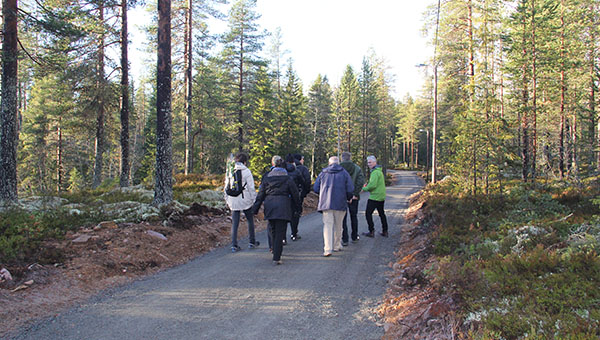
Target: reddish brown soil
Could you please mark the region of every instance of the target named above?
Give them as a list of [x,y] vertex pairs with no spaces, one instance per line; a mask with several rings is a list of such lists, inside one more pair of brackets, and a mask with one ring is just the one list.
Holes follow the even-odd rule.
[[402,239],[396,254],[396,261],[390,264],[392,270],[389,274],[389,285],[382,304],[378,307],[378,312],[384,319],[385,334],[383,339],[458,339],[460,335],[458,323],[454,313],[457,307],[450,296],[442,296],[434,289],[429,277],[425,273],[435,264],[437,260],[431,251],[430,234],[434,228],[428,226],[429,222],[426,218],[423,207],[425,203],[418,192],[411,197],[411,204],[405,218],[407,224],[403,227]]

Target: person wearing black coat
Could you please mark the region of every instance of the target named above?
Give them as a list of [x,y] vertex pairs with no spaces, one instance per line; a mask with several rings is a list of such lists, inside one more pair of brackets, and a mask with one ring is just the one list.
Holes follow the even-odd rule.
[[257,213],[264,201],[264,218],[267,219],[272,226],[271,231],[274,264],[282,264],[281,257],[283,247],[283,241],[287,227],[287,223],[291,221],[294,213],[300,206],[300,197],[298,189],[292,178],[288,174],[285,168],[286,164],[279,156],[276,160],[274,156],[274,162],[275,167],[267,174],[263,178],[256,200],[253,206],[253,212]]
[[[299,210],[295,210],[290,222],[291,230],[291,238],[293,242],[301,238],[298,234],[298,227],[300,218],[302,211],[302,207],[303,193],[307,190],[305,181],[301,172],[296,166],[294,157],[291,153],[286,156],[286,168],[288,175],[292,178],[298,189],[300,197],[300,206]],[[284,236],[284,245],[287,244],[286,235],[287,237],[287,227]]]
[[298,233],[298,228],[299,220],[302,214],[302,206],[304,199],[308,194],[311,190],[311,177],[309,171],[307,167],[303,165],[304,161],[304,157],[300,154],[293,154],[293,161],[295,165],[296,173],[298,173],[297,184],[299,183],[300,197],[300,210],[295,218],[291,223],[292,227],[292,235],[291,239],[294,241],[301,239],[300,235]]

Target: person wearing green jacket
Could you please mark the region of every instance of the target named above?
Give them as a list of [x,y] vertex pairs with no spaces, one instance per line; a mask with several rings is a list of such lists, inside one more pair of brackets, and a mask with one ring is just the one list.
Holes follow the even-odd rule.
[[369,231],[363,233],[364,236],[374,238],[374,224],[372,215],[376,208],[381,221],[382,227],[381,236],[388,237],[388,225],[384,210],[384,205],[386,194],[385,181],[381,166],[377,165],[377,159],[373,156],[367,156],[367,164],[371,171],[368,183],[361,189],[370,193],[365,213]]

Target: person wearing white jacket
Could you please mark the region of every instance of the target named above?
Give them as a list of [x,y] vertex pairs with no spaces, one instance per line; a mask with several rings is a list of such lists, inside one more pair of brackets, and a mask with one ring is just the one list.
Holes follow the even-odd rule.
[[[225,199],[227,204],[232,212],[231,247],[232,252],[236,252],[242,249],[237,244],[237,234],[242,211],[246,217],[248,228],[249,243],[248,248],[256,248],[260,243],[255,239],[254,216],[252,212],[252,208],[257,194],[255,188],[254,180],[251,172],[247,167],[248,155],[242,152],[236,154],[234,158],[235,162],[235,166],[234,171],[241,170],[243,191],[239,196],[230,196],[225,193]],[[226,175],[224,189],[225,191],[233,177]]]

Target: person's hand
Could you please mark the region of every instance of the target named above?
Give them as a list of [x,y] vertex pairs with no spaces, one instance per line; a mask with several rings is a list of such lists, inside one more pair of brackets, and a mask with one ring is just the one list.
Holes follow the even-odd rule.
[[358,200],[359,198],[357,196],[353,196],[352,200],[353,199],[354,200]]

